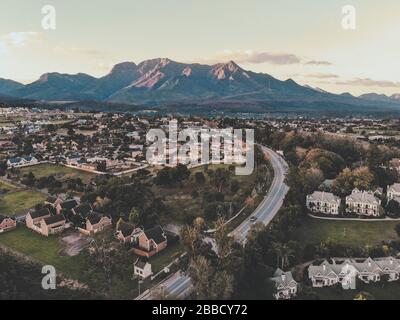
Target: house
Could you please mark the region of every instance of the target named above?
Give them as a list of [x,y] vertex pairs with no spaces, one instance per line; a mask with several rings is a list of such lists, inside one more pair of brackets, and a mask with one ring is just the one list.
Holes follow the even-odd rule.
[[61,212],[69,213],[73,209],[78,206],[78,202],[74,199],[70,199],[57,204],[56,209],[57,214],[61,214]]
[[61,233],[65,229],[66,221],[65,217],[61,214],[52,216],[48,208],[42,208],[42,209],[30,212],[26,216],[26,226],[31,229],[45,236],[49,236],[49,235]]
[[152,275],[152,269],[151,264],[146,261],[142,260],[143,259],[138,258],[134,264],[134,274],[142,279],[144,279]]
[[289,299],[296,296],[297,292],[297,282],[294,280],[291,272],[285,272],[278,268],[275,272],[273,276],[273,277],[269,279],[275,284],[275,289],[274,296],[276,300],[283,299]]
[[359,215],[372,216],[379,216],[381,207],[380,206],[381,200],[374,195],[372,191],[361,191],[356,188],[352,192],[349,196],[346,197],[346,212],[355,213]]
[[38,163],[38,160],[34,157],[30,156],[28,157],[20,157],[10,158],[7,162],[7,167],[10,168],[16,168],[34,165]]
[[387,281],[390,282],[399,280],[400,276],[400,260],[392,257],[386,257],[373,259],[372,258],[362,259],[347,259],[341,263],[332,258],[332,264],[325,260],[319,265],[310,265],[308,269],[308,275],[313,287],[323,287],[335,285],[339,283],[343,284],[348,283],[352,276],[354,280],[357,278],[365,283],[373,283],[381,281],[383,275],[387,276]]
[[83,224],[79,227],[78,228],[79,231],[86,235],[92,235],[112,227],[112,219],[102,214],[94,212],[90,212],[86,217]]
[[26,224],[27,228],[29,228],[33,230],[38,231],[37,228],[39,228],[40,224],[40,221],[45,218],[50,217],[51,215],[50,211],[46,208],[42,208],[42,209],[34,211],[30,211],[26,216]]
[[327,179],[323,181],[318,188],[321,191],[330,192],[332,189],[333,184],[335,180],[333,179]]
[[387,186],[387,199],[388,201],[393,200],[400,203],[400,183],[394,183],[393,185]]
[[312,195],[307,195],[306,200],[306,206],[311,212],[327,214],[338,215],[339,213],[339,207],[341,202],[340,198],[331,193],[322,191],[315,191]]
[[146,257],[148,258],[163,250],[167,247],[167,238],[164,231],[161,226],[157,226],[150,229],[143,231],[138,235],[137,240],[132,249],[134,253],[140,256]]
[[119,221],[121,222],[117,223],[117,224],[115,236],[121,243],[137,243],[138,239],[137,239],[140,234],[143,230],[140,228],[130,223],[127,223],[122,220]]
[[393,158],[389,163],[389,167],[394,170],[396,170],[399,174],[400,172],[400,159],[398,158]]
[[53,208],[57,208],[57,206],[61,205],[62,201],[63,202],[62,198],[58,197],[49,196],[44,202],[44,203],[52,206]]
[[13,230],[16,228],[17,224],[16,225],[16,220],[12,218],[1,215],[0,216],[0,233],[1,233]]
[[72,213],[75,215],[79,215],[84,218],[86,218],[88,214],[92,212],[93,210],[91,205],[87,203],[85,203],[78,205],[78,206],[71,209]]
[[42,219],[40,223],[40,233],[45,236],[47,236],[61,233],[65,230],[66,221],[65,217],[61,214],[57,215],[56,215]]

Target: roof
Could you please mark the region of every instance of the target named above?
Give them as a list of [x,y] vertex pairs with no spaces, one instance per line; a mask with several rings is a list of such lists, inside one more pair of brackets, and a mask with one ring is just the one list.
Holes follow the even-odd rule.
[[0,215],[0,223],[1,223],[6,219],[14,219],[7,216]]
[[350,195],[346,197],[346,201],[357,202],[372,204],[380,204],[380,201],[374,196],[373,192],[369,191],[361,191],[357,189],[354,189]]
[[44,208],[34,211],[30,212],[30,215],[32,219],[34,219],[46,216],[46,215],[50,215],[50,211],[46,208]]
[[66,220],[64,216],[65,215],[59,214],[61,215],[56,215],[49,217],[48,217],[42,220],[47,224],[45,225],[49,225],[64,221]]
[[336,196],[332,193],[322,191],[316,191],[312,194],[307,196],[308,199],[312,201],[330,202],[334,202],[340,204],[340,198]]
[[88,213],[90,213],[92,210],[91,204],[85,203],[74,208],[75,213],[81,215],[82,217],[86,217]]
[[92,212],[88,214],[86,218],[92,225],[99,223],[100,221],[103,217],[103,215],[99,213],[93,212]]
[[134,262],[134,266],[140,268],[140,269],[144,269],[144,268],[148,262],[143,260],[144,259],[137,259],[135,263]]
[[278,268],[275,272],[272,278],[270,278],[271,280],[275,282],[275,286],[277,287],[282,286],[286,287],[297,283],[293,278],[292,274],[289,270],[289,272],[285,272]]
[[392,191],[396,193],[400,193],[400,183],[394,183],[393,185],[389,186],[388,191]]
[[52,203],[52,204],[56,202],[58,198],[57,197],[49,196],[46,200],[46,202],[51,203]]
[[66,201],[65,200],[62,204],[61,202],[61,208],[66,210],[70,210],[74,208],[78,205],[77,201],[75,199],[71,199]]
[[144,231],[144,232],[146,236],[149,240],[151,239],[157,244],[159,244],[165,242],[167,239],[164,233],[164,230],[160,227],[162,226],[157,226],[150,229]]
[[132,234],[137,227],[134,225],[133,224],[122,221],[119,224],[118,231],[120,231],[124,237],[126,237]]

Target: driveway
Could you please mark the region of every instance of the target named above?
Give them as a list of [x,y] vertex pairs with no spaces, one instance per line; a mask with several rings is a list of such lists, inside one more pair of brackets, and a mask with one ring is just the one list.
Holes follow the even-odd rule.
[[70,256],[75,256],[77,255],[90,244],[93,239],[89,237],[83,235],[79,232],[75,231],[66,235],[61,238],[61,242],[67,247],[62,251],[62,253],[60,254]]

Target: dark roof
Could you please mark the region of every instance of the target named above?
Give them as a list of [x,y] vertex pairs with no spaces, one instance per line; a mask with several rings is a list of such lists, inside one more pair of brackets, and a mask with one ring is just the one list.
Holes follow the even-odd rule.
[[6,219],[13,219],[14,221],[14,219],[7,216],[0,215],[0,223],[1,223]]
[[49,196],[46,200],[46,202],[54,204],[57,200],[58,198],[57,197]]
[[50,215],[50,212],[48,208],[44,208],[34,211],[30,212],[30,215],[32,219],[34,219],[48,215]]
[[78,205],[77,201],[75,199],[71,199],[66,201],[65,200],[62,204],[61,202],[61,208],[66,210],[70,210],[74,208]]
[[122,234],[125,238],[126,237],[132,234],[133,232],[137,227],[134,225],[130,223],[127,223],[123,221],[119,224],[119,230]]
[[139,268],[142,269],[144,268],[147,262],[148,261],[144,261],[144,260],[139,258],[135,263],[134,265]]
[[99,223],[101,219],[103,216],[102,214],[94,212],[92,212],[87,215],[87,220],[89,220],[89,222],[93,225]]
[[49,225],[63,221],[65,221],[65,219],[64,215],[60,214],[61,215],[55,215],[44,219],[44,222],[48,225]]
[[90,213],[92,210],[92,208],[90,204],[86,203],[80,205],[75,208],[74,209],[75,213],[81,215],[82,217],[86,217],[88,213]]
[[167,240],[167,239],[161,226],[158,226],[154,227],[145,231],[144,232],[148,239],[152,239],[156,244],[158,244],[162,243]]

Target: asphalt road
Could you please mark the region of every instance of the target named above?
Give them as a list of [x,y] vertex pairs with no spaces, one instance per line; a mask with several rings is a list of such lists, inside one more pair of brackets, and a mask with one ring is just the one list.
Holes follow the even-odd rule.
[[137,296],[136,300],[154,300],[159,299],[162,297],[166,298],[179,299],[185,299],[191,294],[193,289],[190,278],[182,273],[183,272],[178,271],[170,276],[169,277],[150,289],[146,291],[138,297]]
[[[239,242],[244,243],[253,224],[260,222],[267,226],[275,216],[281,207],[284,199],[289,189],[284,182],[286,174],[288,170],[288,165],[284,159],[274,151],[267,147],[261,146],[264,153],[268,154],[272,166],[274,170],[274,179],[266,195],[260,204],[253,213],[234,230],[229,234],[232,236]],[[250,221],[251,216],[257,219],[254,222]]]
[[[289,189],[284,182],[286,174],[288,170],[288,166],[285,160],[275,152],[269,148],[261,146],[262,149],[268,156],[274,171],[274,178],[269,190],[263,200],[253,213],[234,230],[229,234],[239,241],[244,244],[248,234],[253,224],[257,222],[260,222],[267,226],[272,220],[278,212]],[[161,295],[167,297],[169,296],[174,299],[184,299],[189,296],[193,289],[190,277],[186,276],[180,271],[179,271],[158,284],[150,290],[148,290],[136,299],[139,300],[148,300],[157,299]],[[250,221],[251,216],[257,218],[255,222]]]

